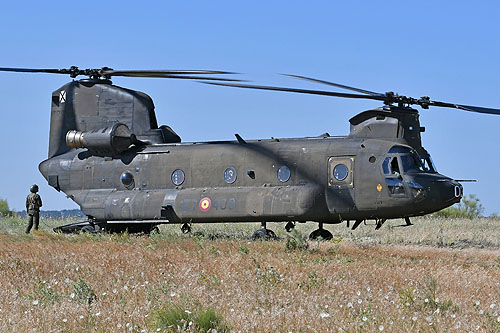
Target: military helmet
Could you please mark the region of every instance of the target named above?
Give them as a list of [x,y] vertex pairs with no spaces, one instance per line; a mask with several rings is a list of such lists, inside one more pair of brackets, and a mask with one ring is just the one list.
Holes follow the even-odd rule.
[[34,193],[38,192],[39,188],[38,189],[38,185],[34,184],[30,187],[30,191],[33,193]]

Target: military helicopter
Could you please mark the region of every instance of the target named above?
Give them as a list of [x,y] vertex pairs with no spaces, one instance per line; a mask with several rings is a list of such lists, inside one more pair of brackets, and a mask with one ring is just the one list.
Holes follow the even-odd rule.
[[[435,106],[489,114],[500,114],[500,110],[435,101],[428,97],[412,98],[392,93],[379,93],[298,75],[288,75],[293,78],[311,81],[356,92],[348,93],[245,84],[223,76],[235,73],[218,71],[192,70],[114,70],[108,67],[82,70],[74,66],[68,69],[0,68],[0,71],[37,73],[69,74],[72,79],[82,75],[88,78],[71,81],[53,92],[52,97],[48,159],[40,163],[39,170],[53,188],[64,193],[79,205],[88,221],[59,227],[55,231],[107,231],[152,232],[160,224],[180,224],[183,232],[190,232],[192,223],[239,222],[260,222],[262,227],[254,232],[253,238],[275,238],[275,233],[266,227],[267,222],[286,222],[285,228],[288,232],[299,222],[313,221],[318,223],[318,229],[309,234],[311,239],[332,239],[332,234],[323,228],[324,224],[345,223],[354,230],[365,220],[374,220],[378,230],[388,219],[405,219],[407,225],[411,225],[410,218],[435,212],[461,201],[463,189],[459,181],[438,173],[429,153],[421,145],[421,134],[426,129],[420,126],[418,111],[410,106],[417,105],[425,109]],[[331,136],[327,133],[316,137],[248,140],[235,133],[236,140],[211,142],[185,142],[167,125],[158,126],[152,99],[145,93],[116,86],[109,80],[114,76],[190,79],[222,86],[375,100],[383,102],[384,106],[362,112],[350,119],[350,133],[346,136]]]

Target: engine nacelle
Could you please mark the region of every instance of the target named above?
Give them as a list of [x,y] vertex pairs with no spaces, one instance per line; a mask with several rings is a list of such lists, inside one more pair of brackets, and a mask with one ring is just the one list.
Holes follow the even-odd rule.
[[135,142],[134,137],[127,125],[120,123],[116,123],[111,127],[90,131],[81,131],[71,130],[66,133],[66,145],[70,148],[86,148],[92,151],[103,154],[109,154],[113,155],[121,153],[128,149],[131,144]]

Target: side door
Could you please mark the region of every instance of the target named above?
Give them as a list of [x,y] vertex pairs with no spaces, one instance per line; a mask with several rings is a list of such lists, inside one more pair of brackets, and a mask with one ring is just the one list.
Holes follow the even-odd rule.
[[333,156],[328,158],[328,183],[326,197],[329,211],[333,214],[341,214],[350,212],[355,210],[354,185],[354,165],[355,161],[354,156]]

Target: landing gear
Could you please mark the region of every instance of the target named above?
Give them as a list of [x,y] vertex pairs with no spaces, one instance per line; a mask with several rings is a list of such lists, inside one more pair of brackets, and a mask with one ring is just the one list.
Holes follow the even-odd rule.
[[252,239],[255,240],[273,240],[277,239],[277,237],[275,233],[271,230],[266,228],[266,222],[261,222],[261,228],[253,233]]
[[92,234],[96,232],[95,228],[92,226],[88,225],[86,226],[85,226],[80,229],[80,233],[87,233]]
[[92,219],[89,219],[88,222],[89,224],[84,226],[80,229],[80,233],[84,233],[93,234],[99,231],[100,229],[100,227],[96,225]]
[[405,217],[406,226],[410,226],[413,225],[411,222],[409,217]]
[[181,229],[182,233],[186,234],[191,232],[191,227],[189,223],[184,223],[181,227]]
[[364,221],[362,220],[356,220],[352,227],[352,230],[354,230]]
[[388,219],[379,219],[378,221],[377,219],[376,226],[375,230],[379,230],[386,221]]
[[285,225],[285,229],[287,232],[291,232],[291,230],[295,228],[295,223],[294,223],[290,221]]
[[323,224],[324,223],[320,222],[317,230],[313,231],[309,236],[309,239],[314,240],[318,239],[321,237],[322,240],[330,240],[334,237],[333,236],[328,230],[324,229],[323,228]]

